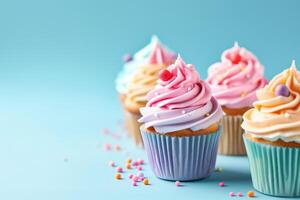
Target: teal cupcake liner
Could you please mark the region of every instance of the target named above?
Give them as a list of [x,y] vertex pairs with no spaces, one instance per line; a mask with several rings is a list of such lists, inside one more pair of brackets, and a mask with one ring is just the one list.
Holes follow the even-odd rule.
[[254,188],[258,191],[265,194],[274,196],[283,197],[300,197],[300,148],[283,147],[268,145],[252,141],[244,136],[244,140],[249,160],[252,180]]

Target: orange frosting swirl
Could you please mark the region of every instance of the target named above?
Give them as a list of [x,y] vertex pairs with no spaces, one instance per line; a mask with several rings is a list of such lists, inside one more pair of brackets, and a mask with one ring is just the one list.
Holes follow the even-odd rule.
[[[300,143],[300,75],[295,66],[294,61],[291,67],[273,78],[268,85],[267,85],[262,89],[257,91],[257,96],[258,100],[254,103],[254,108],[247,111],[243,117],[244,121],[242,124],[242,128],[255,137],[262,138],[271,141],[276,141],[280,139],[286,142],[296,142]],[[281,85],[286,88],[287,95],[281,95],[276,92]]]

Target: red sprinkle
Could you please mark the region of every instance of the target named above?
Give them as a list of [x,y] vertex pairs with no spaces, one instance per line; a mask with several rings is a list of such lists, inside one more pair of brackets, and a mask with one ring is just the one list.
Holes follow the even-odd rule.
[[160,70],[159,77],[160,79],[164,81],[166,81],[170,80],[173,76],[171,72],[166,69],[165,69],[161,71]]
[[234,64],[238,64],[241,60],[242,58],[239,53],[234,53],[236,54],[232,54],[230,57],[231,62]]

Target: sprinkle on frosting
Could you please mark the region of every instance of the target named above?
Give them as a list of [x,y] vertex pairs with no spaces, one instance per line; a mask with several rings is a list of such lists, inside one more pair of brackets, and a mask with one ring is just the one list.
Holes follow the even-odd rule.
[[269,84],[262,89],[257,91],[257,96],[258,100],[254,103],[255,108],[251,109],[245,113],[243,117],[244,119],[242,126],[246,131],[256,137],[265,139],[271,141],[276,141],[280,139],[286,142],[296,142],[300,143],[300,75],[295,66],[295,62],[293,62],[290,68],[284,71],[272,79]]
[[252,103],[256,100],[255,91],[263,87],[267,82],[263,75],[264,68],[257,59],[251,52],[244,48],[239,47],[238,43],[236,42],[233,47],[223,52],[221,58],[221,62],[216,63],[211,66],[208,71],[208,77],[207,81],[210,85],[212,89],[213,94],[221,105],[230,108],[239,108],[252,107]]
[[[222,112],[221,108],[214,97],[212,97],[211,90],[207,83],[201,80],[200,79],[198,74],[193,65],[187,65],[179,56],[174,64],[170,65],[167,69],[173,75],[169,80],[159,79],[156,88],[150,91],[147,96],[148,102],[146,106],[140,109],[142,116],[139,120],[139,122],[144,123],[146,128],[153,127],[157,132],[162,134],[185,129],[190,129],[194,131],[206,128],[213,124],[218,122],[222,116]],[[207,113],[211,113],[208,116]],[[156,117],[158,114],[159,118]],[[155,95],[157,93],[160,95]]]

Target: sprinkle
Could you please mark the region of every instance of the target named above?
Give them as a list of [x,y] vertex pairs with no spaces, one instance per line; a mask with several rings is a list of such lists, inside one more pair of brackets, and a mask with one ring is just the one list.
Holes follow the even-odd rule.
[[122,176],[120,173],[116,173],[115,176],[116,179],[119,180],[123,177]]
[[140,170],[137,174],[138,177],[144,177],[144,175]]
[[122,173],[123,171],[122,167],[117,167],[117,170],[116,168],[117,172]]
[[162,81],[166,81],[170,80],[173,76],[173,75],[169,70],[165,69],[161,70],[159,73],[159,77]]
[[129,158],[127,161],[127,163],[132,163],[132,159]]
[[128,177],[130,179],[134,178],[133,177],[133,174],[129,174]]
[[247,196],[251,198],[255,196],[253,191],[249,191],[247,194]]
[[181,186],[181,185],[180,181],[176,181],[175,184],[177,187]]
[[231,197],[235,196],[234,192],[230,192],[229,195]]
[[284,113],[284,117],[288,119],[289,118],[292,116],[288,113]]
[[144,160],[142,159],[138,159],[137,161],[139,165],[143,165],[144,164]]
[[241,71],[245,70],[245,66],[244,65],[240,65],[240,71]]
[[132,186],[137,186],[137,182],[133,181],[132,184]]
[[142,170],[142,166],[139,165],[135,168],[137,168],[137,170],[141,171]]
[[110,161],[109,164],[109,166],[114,167],[115,167],[115,163],[112,161]]
[[184,110],[182,110],[181,113],[184,114],[187,112]]
[[243,195],[240,191],[239,193],[238,191],[237,196],[242,197]]
[[139,181],[139,177],[134,175],[132,178],[132,180],[136,182]]
[[126,163],[126,169],[131,169],[131,164],[130,163]]
[[148,179],[144,179],[143,182],[144,185],[149,185],[149,180]]
[[205,115],[206,117],[210,116],[210,113],[206,113]]
[[290,94],[290,92],[287,86],[283,84],[279,84],[275,89],[275,95],[279,96],[288,97]]
[[140,177],[139,180],[143,182],[145,178],[146,177]]
[[246,92],[242,92],[240,96],[243,97],[244,97],[248,94]]
[[103,148],[106,152],[107,151],[111,150],[111,145],[107,143],[105,144],[104,144]]
[[220,182],[219,185],[220,187],[224,187],[225,185],[225,183],[224,182]]
[[116,145],[115,148],[116,151],[121,151],[121,146],[120,145]]
[[133,166],[138,166],[139,165],[138,161],[134,161],[133,164]]
[[133,59],[131,55],[129,54],[125,54],[123,57],[123,61],[126,62],[128,62],[132,60]]

